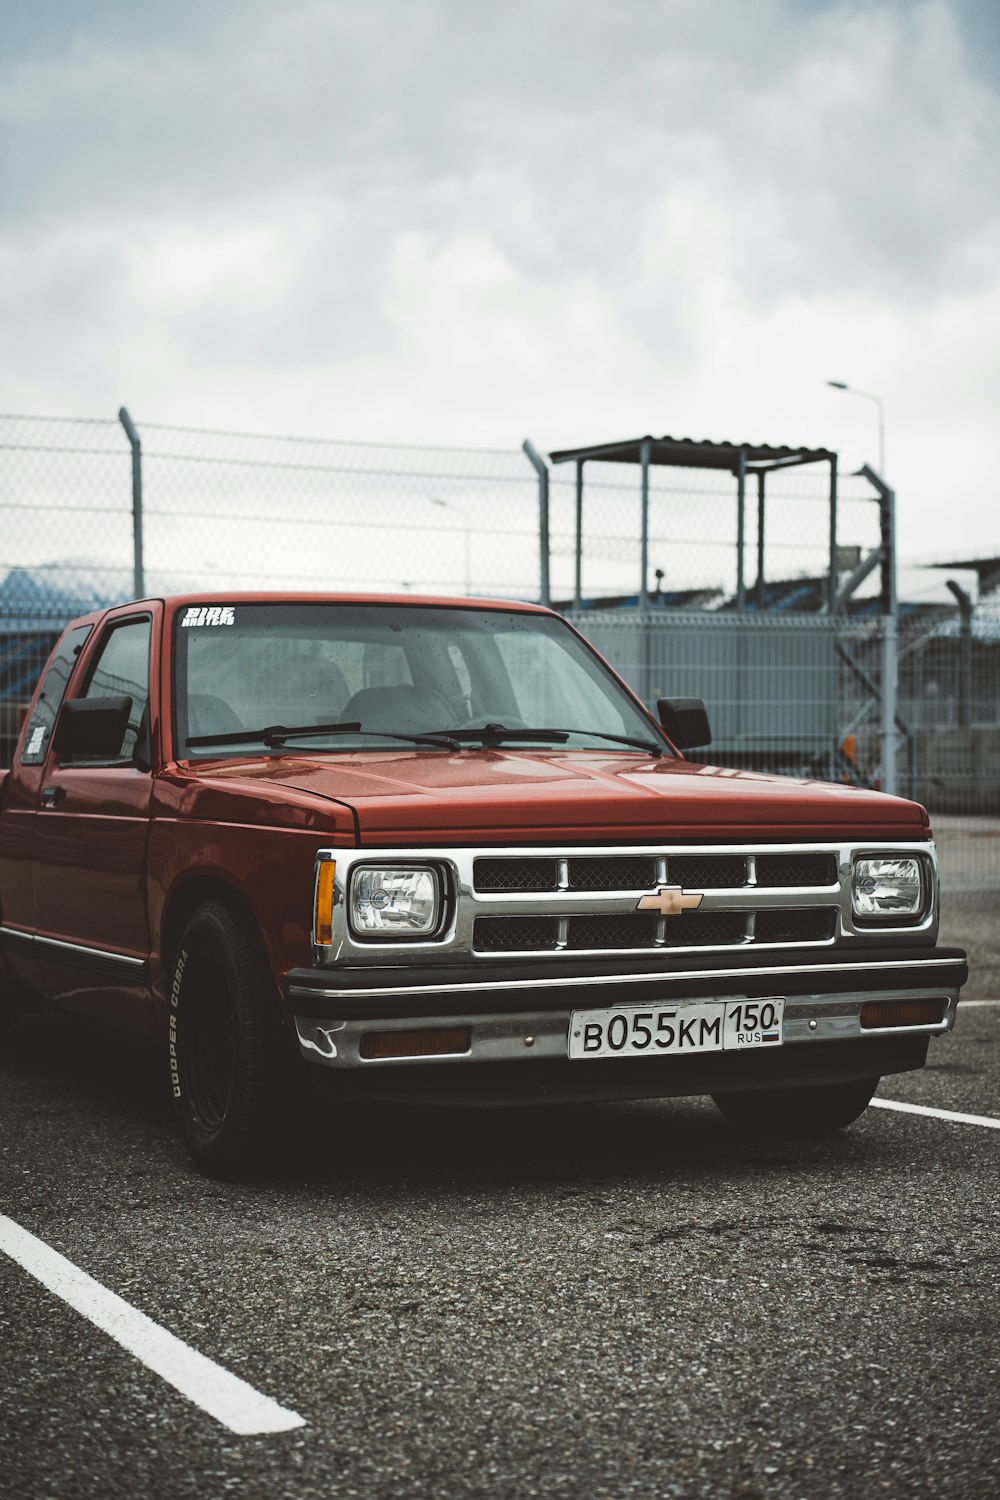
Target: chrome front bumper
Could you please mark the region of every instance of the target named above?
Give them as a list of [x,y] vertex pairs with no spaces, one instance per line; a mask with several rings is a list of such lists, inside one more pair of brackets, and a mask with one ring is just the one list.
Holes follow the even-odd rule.
[[[295,1014],[294,1021],[302,1055],[310,1062],[332,1068],[371,1070],[429,1064],[507,1063],[567,1058],[571,1009],[562,1008],[501,1014],[453,1010],[446,1014],[425,1013],[385,1018],[376,1015],[335,1018]],[[866,1044],[881,1038],[943,1034],[954,1027],[959,990],[924,986],[919,988],[895,988],[832,994],[802,994],[786,999],[783,1039],[786,1045],[853,1040]],[[461,1053],[399,1055],[390,1057],[363,1057],[361,1040],[380,1033],[428,1032],[436,1029],[469,1031],[469,1047]],[[945,1007],[939,1023],[867,1030],[861,1027],[860,1010],[866,1002],[941,1000]],[[624,1012],[664,1003],[676,1004],[679,1009],[712,996],[707,992],[696,997],[654,1002],[637,999],[613,1003]],[[609,1004],[596,995],[590,1004]],[[298,1005],[303,1005],[306,992],[299,992]],[[624,1066],[634,1059],[621,1059]]]

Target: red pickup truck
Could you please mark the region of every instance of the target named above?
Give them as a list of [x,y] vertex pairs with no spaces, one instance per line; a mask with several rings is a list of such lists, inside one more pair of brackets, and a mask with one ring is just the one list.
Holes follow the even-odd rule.
[[5,1005],[33,997],[161,1041],[178,1127],[198,1164],[216,1174],[248,1172],[275,1146],[309,1077],[340,1093],[480,1103],[708,1095],[742,1128],[814,1133],[840,1128],[862,1113],[882,1075],[921,1067],[930,1037],[951,1029],[966,969],[964,953],[938,947],[938,869],[926,812],[914,803],[854,788],[723,769],[683,756],[711,739],[700,700],[661,700],[658,722],[565,619],[536,606],[463,600],[245,594],[148,600],[79,619],[63,633],[38,684],[9,772],[0,773],[0,990]]

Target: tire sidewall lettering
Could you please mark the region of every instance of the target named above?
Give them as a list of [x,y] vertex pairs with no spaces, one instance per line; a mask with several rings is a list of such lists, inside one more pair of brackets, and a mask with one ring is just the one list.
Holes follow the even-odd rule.
[[179,1099],[182,1093],[177,1050],[178,1019],[180,998],[184,973],[189,957],[187,950],[182,949],[179,955],[175,966],[169,1001],[168,1048],[171,1090],[174,1098]]

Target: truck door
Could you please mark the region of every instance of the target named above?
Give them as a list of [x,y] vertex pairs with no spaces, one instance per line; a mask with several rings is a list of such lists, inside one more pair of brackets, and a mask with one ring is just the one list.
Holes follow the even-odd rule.
[[133,1030],[145,1030],[149,1021],[147,966],[149,947],[146,901],[146,860],[152,787],[150,763],[149,690],[153,611],[111,617],[102,631],[77,698],[129,697],[133,701],[118,754],[108,760],[81,759],[50,752],[43,777],[32,858],[37,949],[42,965],[44,988],[55,1002]]
[[84,645],[94,627],[91,621],[71,628],[59,641],[49,661],[33,703],[31,718],[23,734],[9,776],[0,827],[0,892],[2,896],[0,939],[9,965],[18,978],[33,991],[43,986],[34,940],[36,926],[33,869],[34,838],[41,787],[55,721]]

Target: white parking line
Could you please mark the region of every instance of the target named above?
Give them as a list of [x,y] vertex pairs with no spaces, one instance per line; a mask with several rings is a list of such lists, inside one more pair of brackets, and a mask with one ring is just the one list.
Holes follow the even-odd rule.
[[1000,1129],[1000,1118],[989,1117],[950,1111],[932,1107],[884,1099],[872,1099],[869,1107],[879,1107],[906,1113],[913,1113],[959,1123],[972,1124],[988,1128]]
[[983,1007],[1000,1006],[1000,999],[962,999],[959,1003],[959,1011],[974,1007]]
[[0,1215],[0,1249],[51,1291],[113,1339],[193,1403],[235,1433],[246,1435],[285,1431],[306,1425],[301,1415],[283,1407],[193,1349],[85,1273],[52,1248],[4,1215]]

